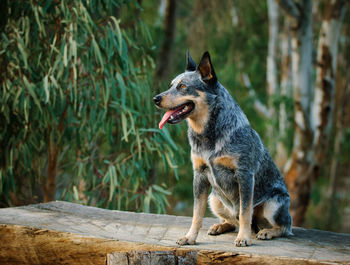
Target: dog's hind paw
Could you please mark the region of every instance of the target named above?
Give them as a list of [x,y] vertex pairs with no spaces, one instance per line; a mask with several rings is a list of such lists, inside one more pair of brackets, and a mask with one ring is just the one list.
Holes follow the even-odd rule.
[[227,223],[224,223],[220,224],[216,224],[212,225],[208,231],[208,235],[219,235],[226,232],[233,231],[235,230],[235,226],[231,224]]
[[181,238],[180,238],[175,242],[179,245],[194,245],[196,243],[195,240],[187,238],[188,237],[183,237]]
[[282,228],[274,228],[270,229],[264,229],[258,232],[258,234],[256,236],[257,239],[264,240],[269,240],[275,237],[279,237],[283,235],[283,232],[286,231]]
[[259,231],[257,235],[256,236],[257,239],[264,240],[269,240],[273,238],[271,237],[273,237],[271,232],[267,229],[262,229],[264,230]]

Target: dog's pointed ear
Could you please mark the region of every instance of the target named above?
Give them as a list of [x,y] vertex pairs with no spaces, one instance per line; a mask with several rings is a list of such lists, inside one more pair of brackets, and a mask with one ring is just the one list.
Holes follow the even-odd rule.
[[211,61],[210,56],[208,51],[206,51],[203,55],[197,69],[200,73],[203,81],[207,83],[211,83],[212,84],[216,82],[217,80],[217,78],[213,67]]
[[196,63],[195,63],[190,55],[189,51],[187,51],[187,60],[186,71],[195,71],[197,67]]

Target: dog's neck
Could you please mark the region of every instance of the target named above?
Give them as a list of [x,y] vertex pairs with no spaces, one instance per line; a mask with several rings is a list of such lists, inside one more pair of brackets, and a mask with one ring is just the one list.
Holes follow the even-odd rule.
[[187,119],[189,128],[192,134],[195,134],[203,136],[207,138],[215,137],[223,131],[228,129],[235,130],[241,127],[248,126],[250,125],[247,118],[237,103],[223,86],[218,81],[215,88],[215,94],[202,92],[201,97],[205,103],[197,106],[197,110],[196,114]]
[[246,116],[238,104],[224,87],[219,83],[218,98],[221,103],[216,103],[221,106],[221,108],[217,120],[216,119],[217,130],[220,130],[230,128],[233,130],[247,126],[251,126]]

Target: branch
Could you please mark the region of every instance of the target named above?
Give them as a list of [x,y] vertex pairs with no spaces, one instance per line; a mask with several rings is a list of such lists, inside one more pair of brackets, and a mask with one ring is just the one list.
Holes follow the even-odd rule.
[[279,6],[283,9],[286,14],[287,15],[291,17],[297,19],[295,20],[299,20],[301,16],[301,13],[296,3],[292,0],[276,0]]
[[253,99],[254,99],[254,104],[253,106],[259,115],[266,119],[272,119],[273,113],[271,110],[258,99],[254,90],[252,89],[250,80],[247,74],[245,73],[242,74],[242,79],[245,87],[248,88],[250,97]]

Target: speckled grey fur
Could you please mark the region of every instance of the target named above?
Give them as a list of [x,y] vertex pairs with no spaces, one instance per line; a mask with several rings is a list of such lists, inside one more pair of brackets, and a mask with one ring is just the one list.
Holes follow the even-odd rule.
[[[192,153],[208,161],[207,165],[195,170],[193,184],[195,204],[203,193],[208,193],[211,186],[213,192],[228,209],[238,217],[241,199],[242,212],[249,206],[249,201],[253,200],[253,207],[264,205],[264,203],[274,201],[277,206],[273,218],[277,225],[284,228],[284,235],[291,235],[291,218],[289,214],[290,198],[283,179],[257,132],[251,128],[247,118],[237,103],[223,86],[217,80],[214,72],[214,80],[207,82],[203,78],[189,55],[187,66],[187,70],[174,79],[169,90],[159,95],[164,96],[168,94],[183,96],[188,95],[198,96],[198,91],[205,92],[207,105],[209,106],[209,119],[202,133],[198,134],[188,125],[188,137]],[[236,171],[213,163],[214,158],[221,156],[239,157]],[[184,89],[178,90],[179,81],[187,87]]]

